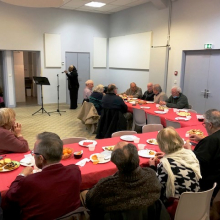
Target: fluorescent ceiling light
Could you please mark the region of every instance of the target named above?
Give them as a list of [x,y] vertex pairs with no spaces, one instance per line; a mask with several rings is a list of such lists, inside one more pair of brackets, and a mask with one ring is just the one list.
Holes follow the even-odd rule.
[[93,1],[84,5],[87,5],[85,6],[96,7],[102,7],[107,4],[99,2],[93,2]]

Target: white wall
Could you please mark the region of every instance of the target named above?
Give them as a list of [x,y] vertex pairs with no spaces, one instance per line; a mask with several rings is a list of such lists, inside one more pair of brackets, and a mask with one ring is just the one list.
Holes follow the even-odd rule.
[[[168,9],[160,10],[156,9],[151,2],[144,4],[115,13],[110,16],[110,24],[109,37],[112,37],[126,35],[145,32],[151,31],[153,32],[152,39],[152,46],[159,46],[166,45],[167,41],[167,29],[168,13]],[[114,83],[118,86],[119,92],[123,92],[129,87],[131,82],[136,82],[137,86],[141,87],[143,91],[146,91],[147,85],[149,81],[149,71],[147,70],[143,71],[131,70],[109,69],[108,76],[108,83]],[[160,65],[160,61],[158,58],[158,65]],[[152,83],[157,83],[156,81]]]
[[[65,65],[61,68],[45,68],[44,63],[43,38],[43,33],[50,33],[61,34],[62,61],[65,61],[65,51],[74,52],[90,52],[91,56],[91,77],[96,85],[100,83],[105,84],[106,81],[107,69],[92,69],[93,51],[93,37],[107,37],[108,33],[108,15],[98,14],[51,8],[44,9],[20,7],[14,6],[0,2],[0,20],[5,22],[0,22],[0,30],[4,30],[0,36],[0,50],[19,50],[40,51],[41,57],[41,65],[42,69],[40,71],[42,75],[48,77],[52,86],[44,87],[44,103],[57,103],[56,90],[56,74],[62,72],[64,69]],[[66,102],[66,78],[64,74],[60,74],[60,102]],[[11,88],[12,84],[9,85]]]

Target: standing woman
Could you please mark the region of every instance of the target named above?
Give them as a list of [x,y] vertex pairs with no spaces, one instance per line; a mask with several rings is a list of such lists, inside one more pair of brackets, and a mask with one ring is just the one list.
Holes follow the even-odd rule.
[[[79,87],[78,76],[77,69],[74,67],[76,66],[70,65],[67,72],[65,69],[64,73],[65,72],[68,78],[68,87],[70,94],[70,109],[76,109],[77,107],[78,91]],[[68,72],[69,70],[69,74]]]

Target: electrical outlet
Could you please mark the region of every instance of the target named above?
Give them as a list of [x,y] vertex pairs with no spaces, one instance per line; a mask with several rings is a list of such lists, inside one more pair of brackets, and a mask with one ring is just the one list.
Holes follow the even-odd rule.
[[177,84],[177,80],[174,80],[174,84]]

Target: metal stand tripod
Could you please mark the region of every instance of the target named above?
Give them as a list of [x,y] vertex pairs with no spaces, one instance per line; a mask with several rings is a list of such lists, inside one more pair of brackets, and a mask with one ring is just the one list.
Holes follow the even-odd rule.
[[57,94],[58,106],[56,111],[48,112],[51,113],[59,113],[61,117],[61,112],[67,112],[65,111],[60,111],[59,108],[59,86],[60,88],[59,81],[59,74],[57,74]]

